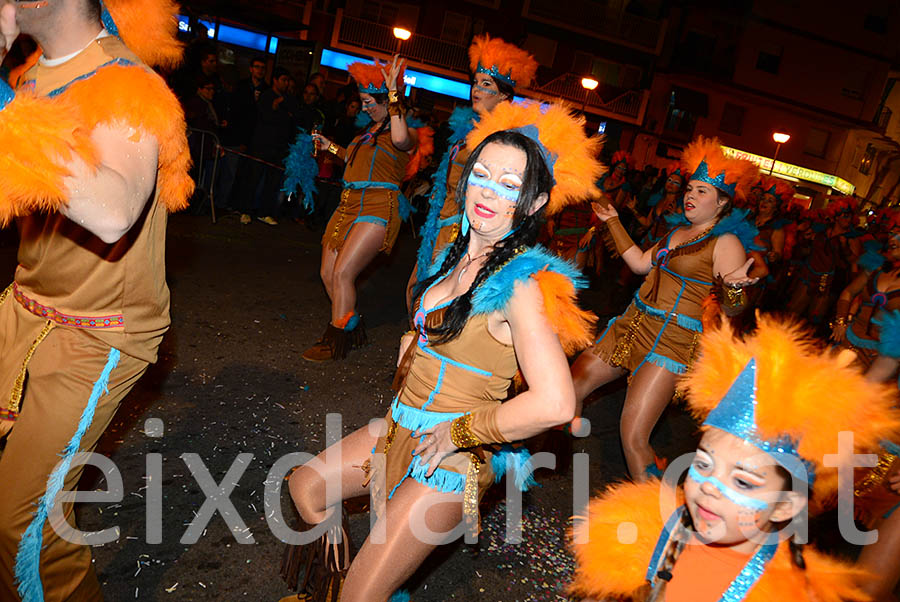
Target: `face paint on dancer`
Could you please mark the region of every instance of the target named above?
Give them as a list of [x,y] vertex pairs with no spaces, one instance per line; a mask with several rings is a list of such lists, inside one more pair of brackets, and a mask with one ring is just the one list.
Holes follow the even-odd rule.
[[472,86],[471,95],[472,107],[479,112],[489,112],[500,102],[507,97],[502,93],[494,80],[488,75],[484,73],[476,73]]
[[522,185],[527,159],[525,152],[517,148],[497,143],[491,143],[484,147],[473,166],[467,181],[465,210],[472,228],[481,236],[498,240],[511,231],[513,216]]
[[386,103],[378,103],[374,97],[367,93],[361,92],[360,97],[362,104],[362,109],[376,123],[380,122],[386,118],[388,114]]
[[760,542],[762,534],[775,530],[774,523],[790,520],[803,506],[800,495],[784,491],[789,483],[772,458],[753,445],[727,432],[711,427],[703,436],[684,484],[685,502],[698,535],[704,542],[727,546],[742,552],[751,553]]

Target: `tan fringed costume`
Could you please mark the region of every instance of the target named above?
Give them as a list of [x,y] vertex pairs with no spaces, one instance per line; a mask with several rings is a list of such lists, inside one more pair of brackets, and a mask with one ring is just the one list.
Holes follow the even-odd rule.
[[[140,20],[142,37],[155,40],[147,54],[135,55],[118,36],[104,33],[73,58],[54,67],[39,63],[26,72],[12,102],[0,111],[0,139],[5,161],[15,168],[0,172],[0,223],[17,216],[20,242],[15,280],[0,297],[0,423],[10,430],[0,460],[0,517],[0,599],[92,601],[103,599],[87,547],[62,540],[46,520],[56,493],[75,489],[83,467],[65,470],[77,451],[91,452],[121,403],[151,362],[156,361],[158,345],[169,325],[169,294],[165,277],[165,236],[167,212],[184,206],[192,191],[184,118],[178,101],[163,82],[141,59],[170,65],[181,50],[174,38],[174,3],[115,0],[108,3],[126,41]],[[68,201],[63,179],[66,157],[77,155],[91,165],[98,155],[89,139],[76,146],[67,141],[106,123],[125,124],[157,140],[159,152],[156,188],[137,221],[121,239],[109,245],[55,210]],[[39,136],[48,149],[63,149],[40,156],[26,150],[32,136]],[[20,181],[40,162],[46,173],[25,186]],[[50,117],[56,111],[75,122],[75,127]],[[71,503],[62,506],[65,517],[74,525]]]

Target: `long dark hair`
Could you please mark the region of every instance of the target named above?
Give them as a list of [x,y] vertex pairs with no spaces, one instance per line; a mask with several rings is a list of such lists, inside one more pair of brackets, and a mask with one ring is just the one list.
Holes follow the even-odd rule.
[[[540,194],[549,193],[553,185],[553,180],[540,149],[534,141],[521,133],[513,131],[500,131],[490,135],[473,150],[464,167],[456,189],[456,198],[460,200],[461,213],[465,213],[465,202],[469,176],[484,147],[493,142],[518,149],[526,153],[526,164],[518,199],[512,221],[512,231],[507,237],[495,244],[469,289],[450,303],[440,324],[427,330],[428,335],[437,343],[446,343],[458,337],[470,316],[473,293],[493,273],[522,250],[535,244],[541,223],[541,218],[546,205],[532,212]],[[414,296],[419,297],[427,287],[453,270],[468,248],[470,234],[464,235],[460,233],[449,250],[441,266],[435,274],[417,285]]]
[[[390,115],[388,115],[374,133],[371,142],[370,141],[371,146],[377,146],[379,136],[390,127]],[[361,145],[357,143],[352,150],[346,162],[346,166],[348,167],[353,164],[356,155]],[[387,100],[387,93],[376,93],[371,95],[377,104],[384,104]],[[369,125],[362,129],[356,134],[358,135],[362,133]],[[362,103],[360,98],[361,107]]]

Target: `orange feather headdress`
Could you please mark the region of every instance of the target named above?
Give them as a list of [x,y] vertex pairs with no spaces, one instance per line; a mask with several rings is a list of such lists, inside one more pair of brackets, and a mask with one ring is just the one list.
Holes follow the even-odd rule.
[[834,218],[845,213],[855,213],[858,209],[859,202],[854,197],[844,196],[832,198],[825,208],[825,212],[829,218]]
[[577,116],[568,108],[560,104],[544,105],[534,102],[521,103],[501,102],[489,113],[483,114],[467,137],[467,147],[474,148],[495,131],[517,130],[539,143],[554,181],[547,207],[546,214],[553,214],[569,204],[600,195],[595,183],[606,170],[596,157],[602,145],[602,139],[598,137],[589,137],[585,134],[583,117]]
[[[790,472],[808,483],[819,501],[828,498],[837,488],[836,469],[825,466],[825,455],[838,453],[838,434],[845,430],[853,433],[854,452],[875,450],[882,439],[894,437],[900,430],[900,414],[895,406],[895,388],[868,381],[852,363],[855,356],[847,352],[835,354],[824,351],[796,324],[760,317],[758,332],[744,339],[737,339],[727,322],[718,329],[704,334],[701,340],[701,354],[694,368],[685,379],[689,409],[699,419],[705,419],[705,427],[714,426],[748,441],[769,454]],[[802,462],[802,475],[796,470]]]
[[776,199],[780,207],[786,208],[795,194],[795,188],[791,183],[781,178],[768,175],[763,175],[758,184],[764,194],[772,194]]
[[[387,71],[390,67],[387,63],[383,63],[377,60],[373,64],[364,62],[354,62],[348,66],[348,70],[353,78],[357,83],[359,91],[368,94],[387,94],[389,90],[384,78],[383,70]],[[402,88],[403,76],[405,70],[405,66],[401,68],[398,78],[398,87]]]
[[623,150],[619,150],[614,153],[612,157],[610,163],[614,168],[617,164],[622,163],[630,170],[634,168],[635,161],[632,155],[627,151]]
[[743,198],[758,177],[758,169],[756,165],[748,161],[729,157],[725,154],[718,139],[714,138],[710,139],[700,136],[685,148],[681,161],[689,180],[698,180],[708,183],[732,198]]
[[525,51],[498,38],[491,38],[486,34],[474,38],[469,50],[470,66],[472,73],[484,73],[495,79],[503,82],[514,88],[530,86],[535,76],[538,66],[536,60]]
[[111,34],[119,36],[124,44],[145,63],[152,67],[173,68],[180,64],[183,53],[183,45],[177,38],[178,23],[176,17],[179,11],[178,4],[172,0],[103,0],[102,20],[105,27]]

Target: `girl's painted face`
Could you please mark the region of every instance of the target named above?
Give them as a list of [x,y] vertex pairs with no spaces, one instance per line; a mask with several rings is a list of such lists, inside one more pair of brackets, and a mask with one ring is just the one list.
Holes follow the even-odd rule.
[[468,177],[466,192],[465,211],[472,229],[480,235],[493,240],[499,240],[511,230],[513,217],[523,181],[527,158],[525,152],[515,147],[497,143],[490,143],[483,148]]
[[727,197],[719,195],[718,191],[711,184],[698,180],[691,180],[686,187],[684,199],[684,213],[688,220],[695,224],[706,222],[715,218],[727,202]]
[[743,552],[752,552],[772,528],[772,523],[788,520],[794,515],[795,505],[785,500],[789,493],[784,491],[786,484],[783,475],[777,470],[773,458],[753,445],[731,434],[716,428],[710,428],[702,438],[684,484],[685,501],[697,535],[703,542],[729,546]]
[[482,73],[476,73],[472,86],[471,94],[472,104],[474,109],[479,112],[489,112],[505,98],[500,91],[495,81],[489,75]]
[[362,103],[362,110],[367,113],[372,120],[377,123],[380,122],[387,117],[387,108],[386,104],[379,104],[372,95],[365,93],[360,93],[360,99]]

